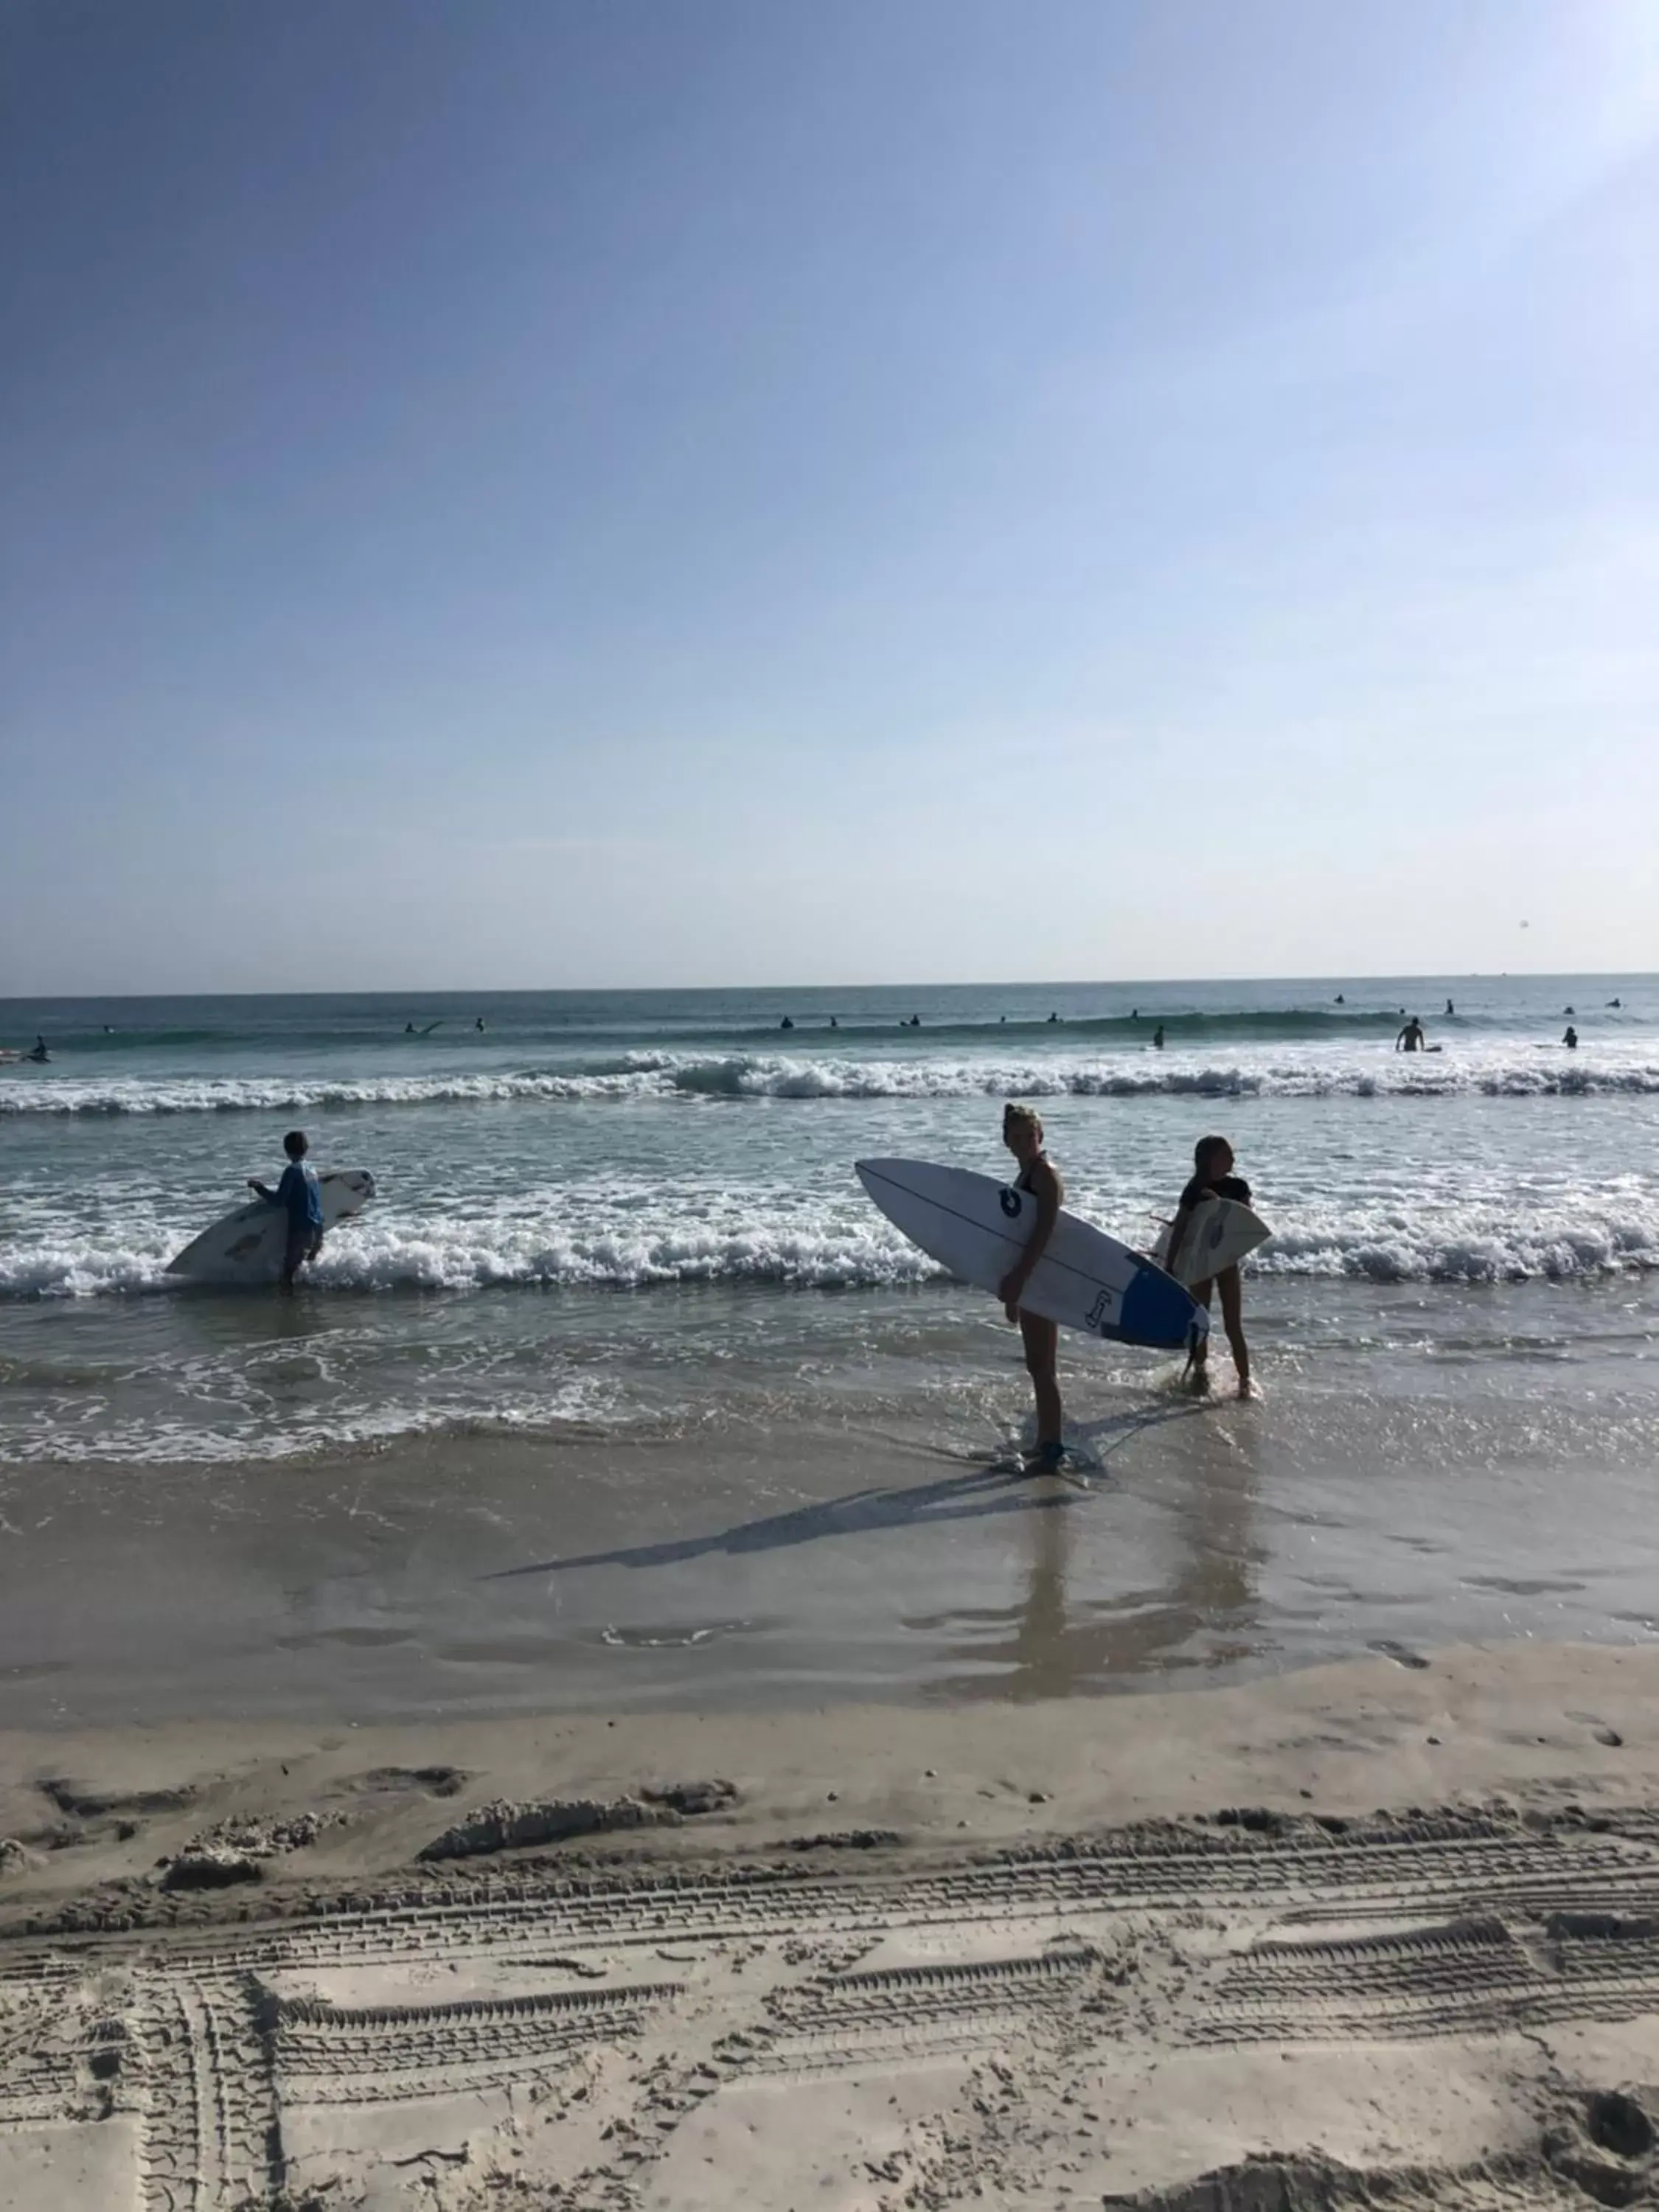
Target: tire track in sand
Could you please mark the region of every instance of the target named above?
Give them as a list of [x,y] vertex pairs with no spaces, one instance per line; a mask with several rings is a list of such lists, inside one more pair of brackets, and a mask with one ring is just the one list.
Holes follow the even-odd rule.
[[[98,2126],[86,2094],[93,2033],[109,2033],[111,2013],[76,1992],[118,1987],[118,2109],[136,2120],[134,2194],[145,2212],[226,2212],[313,2187],[409,2165],[409,2202],[465,2203],[464,2175],[555,2179],[568,2207],[633,2202],[690,2124],[753,2086],[805,2097],[816,2081],[996,2066],[1014,2048],[1070,2065],[1140,2032],[1199,2052],[1267,2043],[1407,2043],[1455,2033],[1659,2014],[1659,1855],[1651,1833],[1600,1833],[1476,1815],[1274,1833],[1164,1829],[911,1868],[900,1855],[855,1868],[635,1869],[574,1879],[555,1860],[457,1881],[282,1898],[266,1921],[0,1936],[0,2138],[42,2123]],[[655,1952],[676,1960],[672,1980],[640,1973]]]

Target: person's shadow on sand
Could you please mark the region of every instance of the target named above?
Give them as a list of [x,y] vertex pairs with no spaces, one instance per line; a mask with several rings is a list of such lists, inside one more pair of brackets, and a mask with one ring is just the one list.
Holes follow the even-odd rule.
[[480,1578],[488,1581],[606,1565],[646,1568],[673,1565],[719,1553],[737,1555],[775,1550],[830,1538],[1063,1506],[1076,1499],[1029,1478],[1011,1478],[1006,1468],[990,1468],[914,1486],[863,1490],[839,1498],[741,1523],[704,1535],[577,1555],[501,1570]]
[[1084,1468],[1103,1469],[1107,1462],[1146,1432],[1174,1422],[1203,1416],[1216,1401],[1184,1396],[1179,1401],[1109,1415],[1091,1422],[1066,1422],[1065,1434],[1066,1449]]
[[[704,1535],[586,1553],[498,1570],[480,1578],[488,1581],[610,1565],[645,1568],[671,1565],[721,1553],[734,1557],[789,1547],[826,1539],[1077,1504],[1077,1492],[1053,1490],[1045,1479],[1024,1476],[1000,1457],[994,1464],[922,1484],[866,1489],[831,1500],[744,1522]],[[1203,1412],[1200,1404],[1187,1401],[1081,1425],[1074,1433],[1096,1468],[1146,1430]]]

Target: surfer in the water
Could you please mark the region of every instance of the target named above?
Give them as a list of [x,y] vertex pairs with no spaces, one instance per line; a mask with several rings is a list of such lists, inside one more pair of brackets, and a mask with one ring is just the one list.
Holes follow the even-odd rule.
[[[1231,1173],[1235,1162],[1231,1146],[1224,1137],[1212,1136],[1200,1139],[1194,1149],[1194,1173],[1183,1189],[1171,1228],[1164,1266],[1172,1273],[1195,1208],[1208,1197],[1231,1198],[1249,1205],[1250,1187]],[[1253,1395],[1249,1352],[1242,1325],[1242,1287],[1238,1266],[1235,1262],[1211,1279],[1189,1285],[1192,1297],[1209,1310],[1212,1288],[1219,1290],[1223,1322],[1234,1358],[1240,1399],[1249,1399]],[[1197,1395],[1208,1393],[1207,1339],[1200,1338],[1192,1356],[1193,1389]]]
[[307,1140],[304,1133],[295,1129],[284,1137],[283,1146],[289,1163],[274,1192],[256,1178],[249,1178],[249,1187],[267,1204],[285,1209],[288,1224],[281,1281],[283,1293],[291,1296],[298,1267],[314,1260],[321,1250],[324,1233],[320,1188],[315,1171],[307,1161]]
[[1014,1188],[1036,1199],[1036,1224],[1018,1260],[998,1286],[1008,1320],[1019,1327],[1036,1400],[1037,1431],[1036,1449],[1025,1463],[1027,1473],[1058,1473],[1064,1455],[1062,1409],[1056,1370],[1058,1327],[1054,1322],[1020,1310],[1019,1299],[1051,1236],[1065,1196],[1060,1177],[1044,1152],[1042,1121],[1030,1107],[1010,1103],[1004,1109],[1002,1139],[1020,1165]]
[[1417,1017],[1412,1016],[1395,1036],[1395,1049],[1411,1053],[1424,1049],[1425,1040],[1422,1024]]

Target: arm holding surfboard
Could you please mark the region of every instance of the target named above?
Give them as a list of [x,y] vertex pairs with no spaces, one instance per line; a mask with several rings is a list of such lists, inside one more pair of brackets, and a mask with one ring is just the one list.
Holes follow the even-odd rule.
[[1037,1204],[1034,1229],[1018,1262],[1005,1277],[998,1289],[1010,1324],[1018,1322],[1020,1297],[1052,1236],[1064,1199],[1064,1187],[1057,1170],[1045,1155],[1039,1152],[1026,1170],[1029,1190]]

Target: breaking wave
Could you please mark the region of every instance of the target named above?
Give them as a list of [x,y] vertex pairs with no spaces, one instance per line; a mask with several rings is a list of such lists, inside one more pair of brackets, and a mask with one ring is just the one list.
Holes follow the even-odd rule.
[[[616,1209],[573,1229],[568,1213],[477,1220],[373,1213],[333,1232],[311,1279],[323,1292],[470,1291],[507,1288],[644,1291],[667,1285],[751,1285],[806,1291],[886,1290],[943,1280],[942,1270],[862,1206],[826,1201],[818,1212],[768,1219],[764,1206],[747,1205],[726,1222],[678,1218],[666,1198],[655,1218]],[[1434,1211],[1409,1224],[1377,1203],[1340,1208],[1313,1202],[1274,1212],[1276,1236],[1249,1264],[1261,1273],[1395,1283],[1492,1283],[1594,1277],[1659,1267],[1659,1204],[1600,1206],[1588,1199],[1578,1211],[1557,1203],[1529,1214],[1487,1204]],[[149,1227],[136,1235],[68,1230],[0,1251],[0,1298],[82,1298],[149,1293],[192,1294],[166,1267],[180,1238]],[[1125,1206],[1117,1228],[1132,1237],[1134,1209]]]
[[1500,1097],[1659,1096],[1659,1060],[1602,1057],[1567,1065],[1559,1052],[1471,1058],[1373,1054],[1341,1060],[1324,1055],[1243,1061],[1072,1060],[1063,1058],[867,1060],[770,1054],[641,1052],[588,1067],[348,1079],[324,1077],[11,1078],[0,1083],[0,1115],[117,1115],[313,1110],[322,1108],[540,1102],[550,1104],[666,1100],[793,1101],[970,1097]]

